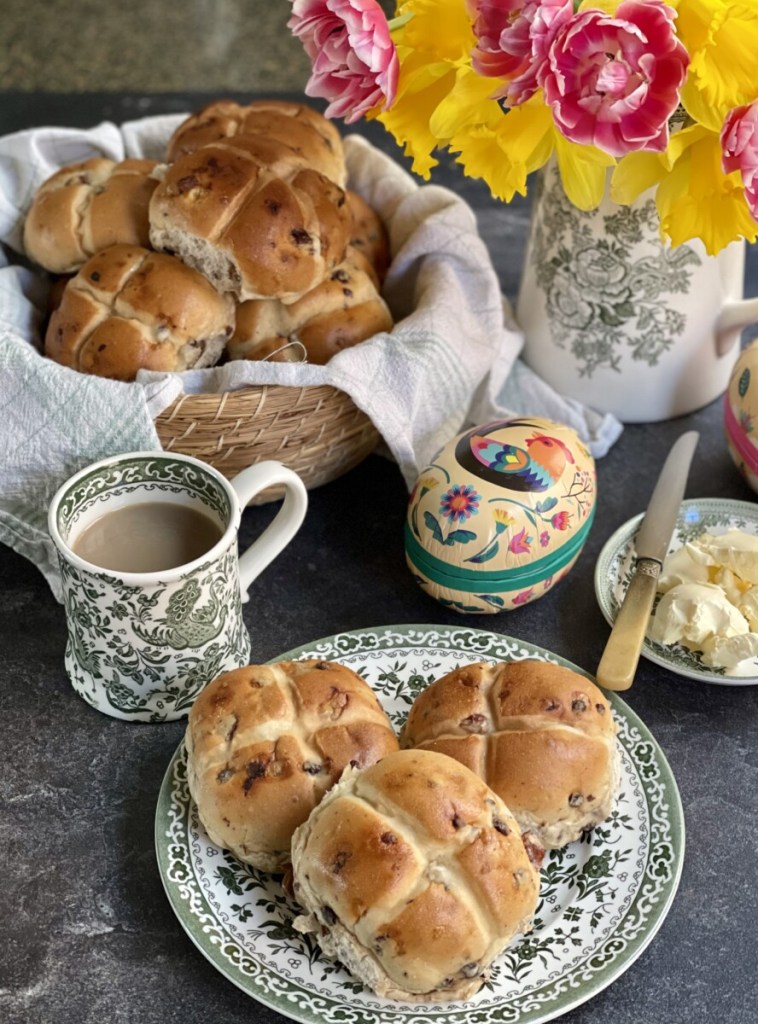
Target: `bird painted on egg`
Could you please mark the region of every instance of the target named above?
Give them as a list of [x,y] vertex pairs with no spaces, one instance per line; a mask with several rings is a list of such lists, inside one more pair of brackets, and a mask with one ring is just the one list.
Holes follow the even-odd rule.
[[[458,463],[475,476],[505,489],[524,492],[543,492],[554,486],[560,478],[568,463],[576,463],[573,454],[564,442],[558,438],[542,432],[545,424],[519,420],[501,421],[476,428],[462,437],[456,445],[455,456]],[[535,429],[534,435],[525,439],[526,449],[488,436],[507,427],[529,426]]]

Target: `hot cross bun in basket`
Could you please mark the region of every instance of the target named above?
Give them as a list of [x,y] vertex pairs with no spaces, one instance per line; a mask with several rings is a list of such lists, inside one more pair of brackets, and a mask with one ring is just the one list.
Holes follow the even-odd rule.
[[163,179],[153,194],[149,211],[151,244],[157,249],[169,251],[206,275],[221,292],[231,292],[239,300],[270,298],[293,301],[320,283],[345,257],[352,221],[342,188],[312,168],[300,168],[282,178],[249,152],[220,142],[187,155],[161,170]]
[[619,755],[615,737],[616,729],[607,697],[589,680],[567,668],[533,660],[494,664],[478,663],[459,668],[431,684],[415,698],[401,736],[401,746],[437,751],[452,756],[480,775],[507,804],[523,829],[534,832],[546,848],[559,848],[578,838],[583,831],[606,819],[611,810],[619,776]]
[[258,359],[271,358],[281,361],[297,361],[302,359],[304,350],[308,362],[323,365],[338,352],[361,342],[380,332],[392,330],[392,315],[377,289],[372,278],[353,257],[354,250],[350,247],[345,260],[329,274],[325,280],[294,302],[286,304],[274,299],[248,301],[237,307],[235,330],[227,348],[231,359]]
[[234,302],[227,296],[221,296],[203,276],[173,257],[135,246],[114,245],[92,256],[65,286],[59,305],[52,313],[45,336],[45,355],[73,369],[123,381],[134,380],[139,369],[175,371],[212,365],[218,360],[234,327]]
[[344,188],[346,180],[346,169],[341,137],[335,125],[315,109],[303,104],[278,100],[258,100],[244,106],[229,100],[221,100],[209,104],[180,124],[168,142],[167,156],[170,163],[207,145],[224,142],[234,146],[256,137],[278,145],[284,153],[301,161],[302,165],[313,167]]
[[149,176],[157,165],[156,161],[131,159],[117,162],[104,158],[96,158],[62,168],[43,183],[35,195],[25,221],[23,243],[27,256],[47,270],[60,275],[76,271],[88,258],[107,246],[120,243],[145,246],[149,243],[148,211],[150,199],[158,181]]
[[370,687],[355,672],[337,663],[310,659],[262,666],[249,666],[223,674],[202,691],[190,711],[186,736],[189,787],[201,820],[212,841],[230,850],[238,859],[266,871],[283,871],[290,861],[291,836],[349,764],[366,767],[399,747],[393,728]]
[[340,960],[358,979],[384,997],[412,1002],[466,999],[485,981],[488,966],[518,932],[529,931],[538,896],[540,847],[525,840],[507,807],[474,773],[445,754],[416,750],[395,752],[362,771],[348,771],[294,835],[292,849],[294,896],[307,913],[295,919],[295,929],[313,933],[326,954]]

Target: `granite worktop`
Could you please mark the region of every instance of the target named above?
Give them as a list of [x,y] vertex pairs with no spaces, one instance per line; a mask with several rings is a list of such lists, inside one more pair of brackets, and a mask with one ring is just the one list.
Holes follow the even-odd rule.
[[[170,1021],[281,1024],[283,1018],[232,985],[193,947],[166,899],[156,864],[153,833],[156,802],[165,770],[183,734],[183,724],[139,725],[108,719],[73,694],[64,672],[65,617],[36,568],[4,547],[0,551],[0,695],[0,856],[3,864],[0,911],[6,934],[0,953],[0,1019],[7,1024],[87,1024]],[[543,599],[511,613],[464,619],[422,594],[404,564],[402,530],[407,492],[396,466],[377,454],[337,481],[311,492],[308,519],[295,540],[258,580],[244,614],[258,662],[319,637],[360,627],[425,622],[489,629],[540,645],[591,671],[595,669],[609,631],[595,601],[593,575],[598,553],[614,529],[644,508],[656,472],[673,440],[687,428],[702,434],[686,492],[689,497],[719,496],[755,500],[726,453],[719,401],[694,414],[660,424],[629,426],[598,466],[599,510],[586,546],[572,573]],[[647,949],[611,986],[561,1018],[569,1024],[696,1024],[717,1019],[725,1024],[754,1024],[758,1017],[756,921],[758,917],[758,689],[690,683],[644,660],[625,699],[652,731],[671,765],[684,805],[687,839],[681,885],[663,925]],[[45,123],[83,125],[196,106],[197,93],[39,93],[16,87],[5,95],[0,131]],[[499,206],[450,167],[442,167],[439,180],[463,192],[474,206],[507,295],[515,294],[528,215],[527,205]],[[244,512],[241,545],[256,537],[272,514],[269,507]],[[758,259],[749,253],[748,290],[758,292]]]

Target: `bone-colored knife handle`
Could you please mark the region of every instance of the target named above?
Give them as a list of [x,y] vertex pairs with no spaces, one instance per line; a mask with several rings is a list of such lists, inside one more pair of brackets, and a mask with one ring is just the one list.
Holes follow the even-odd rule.
[[654,559],[638,559],[635,571],[614,624],[596,673],[597,682],[603,688],[614,691],[626,690],[632,685],[645,635],[647,630],[662,564]]

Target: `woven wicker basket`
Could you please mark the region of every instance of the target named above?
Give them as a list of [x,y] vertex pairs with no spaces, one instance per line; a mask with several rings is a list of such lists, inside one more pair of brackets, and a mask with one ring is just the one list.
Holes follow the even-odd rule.
[[[309,489],[331,481],[361,462],[376,446],[379,436],[370,419],[358,409],[347,394],[331,386],[292,387],[279,385],[262,385],[221,394],[185,395],[177,400],[155,419],[155,426],[163,448],[200,458],[231,478],[242,469],[266,459],[277,459],[299,474]],[[253,503],[261,504],[283,497],[283,488],[271,488],[257,497]]]

